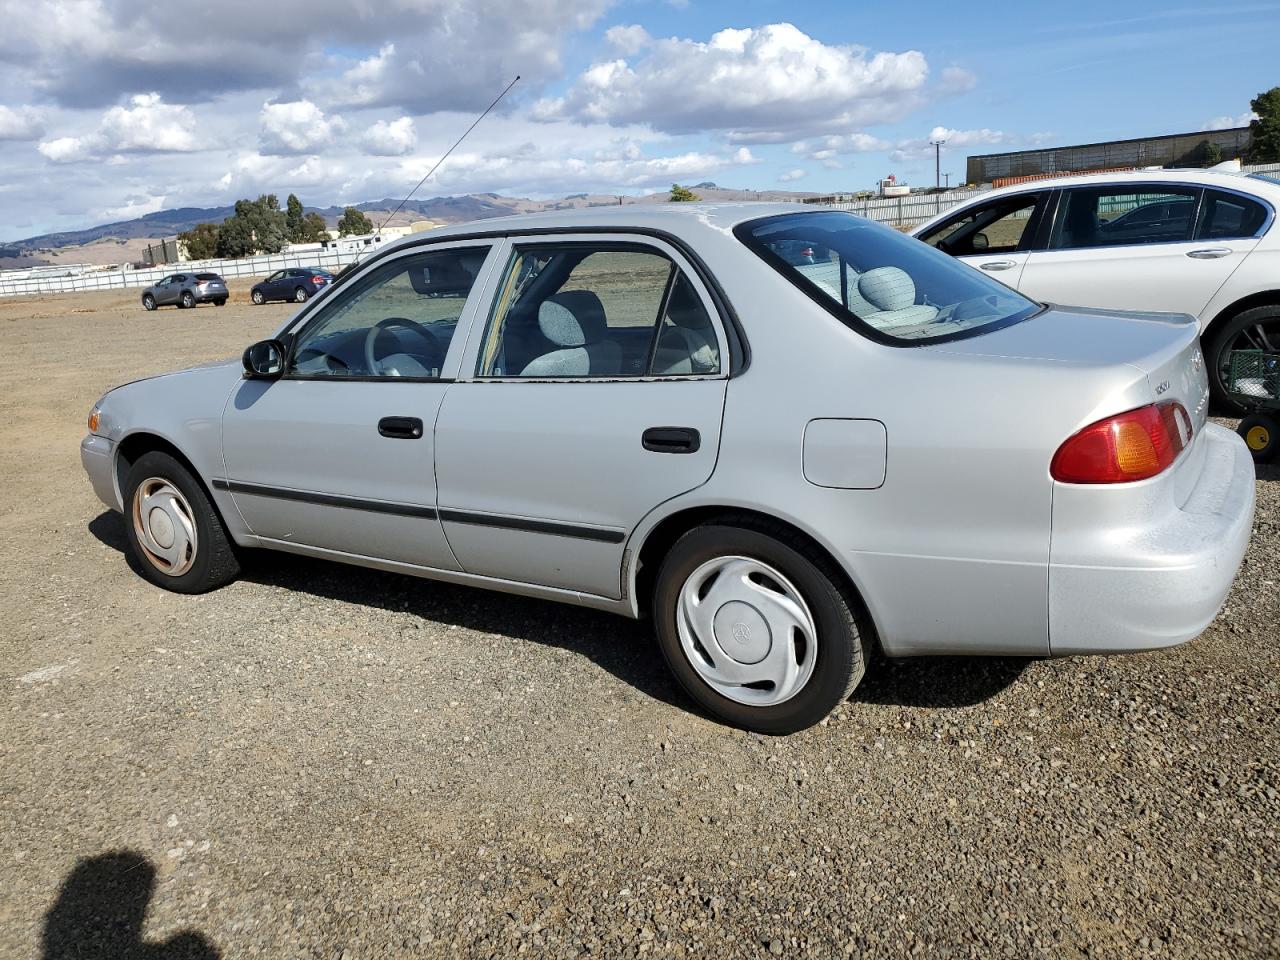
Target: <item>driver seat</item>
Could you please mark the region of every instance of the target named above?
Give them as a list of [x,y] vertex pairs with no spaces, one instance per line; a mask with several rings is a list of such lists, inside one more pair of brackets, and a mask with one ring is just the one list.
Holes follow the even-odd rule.
[[558,348],[534,358],[521,371],[521,377],[558,377],[617,376],[621,374],[622,356],[620,345],[610,339],[603,306],[597,295],[589,290],[560,291],[539,304],[538,325],[541,333]]

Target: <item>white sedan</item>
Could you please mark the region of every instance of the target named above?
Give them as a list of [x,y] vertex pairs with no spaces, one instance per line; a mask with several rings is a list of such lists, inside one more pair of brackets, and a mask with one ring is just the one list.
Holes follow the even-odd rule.
[[1186,313],[1197,318],[1215,400],[1229,406],[1224,384],[1231,350],[1237,349],[1280,351],[1280,230],[1274,226],[1280,201],[1280,180],[1271,175],[1234,173],[1215,170],[1143,170],[1036,181],[998,189],[944,213],[913,230],[913,235],[1040,301],[1086,307]]

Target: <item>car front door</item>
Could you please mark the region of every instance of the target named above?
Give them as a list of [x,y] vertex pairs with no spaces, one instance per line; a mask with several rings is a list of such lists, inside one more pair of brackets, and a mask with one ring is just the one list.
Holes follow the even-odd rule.
[[281,270],[274,273],[267,277],[263,284],[263,291],[265,299],[278,299],[281,295],[281,281],[286,271]]
[[164,305],[171,302],[170,295],[173,288],[174,277],[172,275],[163,278],[154,285],[153,292],[153,296],[157,305]]
[[221,479],[253,533],[274,547],[300,546],[432,568],[458,570],[437,517],[433,426],[466,337],[461,335],[474,311],[493,244],[472,242],[440,248],[410,250],[366,268],[302,318],[291,332],[285,376],[275,381],[245,380],[232,392],[223,414],[223,443],[226,477]]
[[917,238],[981,270],[1009,286],[1018,288],[1029,251],[1038,232],[1038,226],[1047,206],[1050,191],[1038,191],[1005,196],[966,207],[919,233]]
[[436,442],[440,516],[455,556],[466,572],[613,598],[621,597],[620,577],[625,539],[645,515],[660,504],[707,481],[716,462],[729,363],[725,335],[702,281],[676,249],[663,242],[623,234],[512,240],[503,270],[495,276],[495,296],[486,327],[475,326],[458,381],[448,389],[437,424]]
[[1206,228],[1207,209],[1199,186],[1170,183],[1111,184],[1063,189],[1045,249],[1030,253],[1019,288],[1034,299],[1068,305],[1115,309],[1181,312],[1198,315],[1257,241],[1215,237]]

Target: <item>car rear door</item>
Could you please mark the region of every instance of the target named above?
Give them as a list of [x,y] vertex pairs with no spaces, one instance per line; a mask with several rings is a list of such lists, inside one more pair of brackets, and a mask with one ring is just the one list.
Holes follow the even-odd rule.
[[497,274],[487,327],[475,326],[457,381],[447,393],[437,422],[436,443],[440,517],[456,558],[469,573],[619,599],[624,542],[633,529],[656,506],[707,481],[716,463],[729,360],[724,329],[704,281],[675,247],[658,239],[624,234],[513,238],[504,270]]
[[1017,288],[1051,195],[1049,190],[1035,190],[999,197],[966,206],[917,233],[918,238],[986,273],[1009,286]]
[[[1069,305],[1113,309],[1182,312],[1198,316],[1257,240],[1216,237],[1204,229],[1214,199],[1206,200],[1199,185],[1156,182],[1072,187],[1062,191],[1045,249],[1032,251],[1024,268],[1020,290],[1038,300]],[[1227,223],[1230,213],[1224,210],[1218,223]]]

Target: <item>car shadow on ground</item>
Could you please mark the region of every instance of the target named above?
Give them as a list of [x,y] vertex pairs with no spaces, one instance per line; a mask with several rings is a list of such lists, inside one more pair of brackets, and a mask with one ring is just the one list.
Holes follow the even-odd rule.
[[201,934],[187,929],[164,941],[147,942],[142,939],[143,925],[155,885],[156,869],[146,857],[133,851],[116,851],[79,861],[62,885],[55,902],[45,917],[41,960],[219,960],[221,953]]
[[[354,604],[410,614],[429,621],[566,649],[581,655],[647,696],[686,710],[694,708],[665,666],[649,623],[579,607],[362,568],[344,564],[271,551],[245,551],[242,580]],[[985,701],[1013,684],[1032,660],[1028,658],[980,657],[922,657],[894,661],[876,656],[851,700],[855,702],[930,708],[969,707]],[[127,548],[123,517],[106,510],[88,524],[90,532],[102,543],[124,554],[134,572],[140,570]]]

